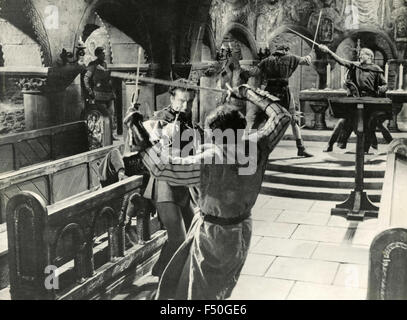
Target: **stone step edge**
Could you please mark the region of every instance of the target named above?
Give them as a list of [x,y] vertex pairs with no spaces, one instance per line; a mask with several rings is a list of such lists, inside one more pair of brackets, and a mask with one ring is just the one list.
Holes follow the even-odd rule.
[[[303,165],[294,166],[292,165],[280,163],[272,161],[271,163],[270,160],[266,167],[266,170],[279,172],[286,173],[298,174],[318,176],[337,177],[354,177],[355,173],[355,169],[340,169],[311,167]],[[365,178],[384,178],[385,172],[384,170],[371,170],[367,169],[365,172]]]
[[[282,197],[286,197],[304,199],[318,200],[337,201],[345,201],[349,195],[352,189],[333,189],[310,187],[305,187],[293,186],[263,182],[261,189],[261,194],[272,195]],[[373,202],[380,202],[381,194],[381,190],[366,190],[369,197]]]
[[[332,130],[322,130],[324,131],[328,131],[329,135],[319,134],[321,135],[316,135],[308,134],[302,130],[302,138],[304,141],[315,142],[328,142],[330,137],[330,134],[334,131]],[[296,141],[295,137],[291,134],[287,134],[285,135],[284,135],[282,140],[285,141]],[[379,137],[377,131],[376,136],[377,134],[378,143],[381,144],[387,144],[387,143],[383,137]],[[356,143],[356,137],[353,135],[349,138],[348,143]]]
[[[349,189],[353,188],[354,184],[354,178],[342,177],[325,177],[306,175],[300,175],[283,173],[272,171],[265,171],[264,181],[266,182],[278,184],[284,184],[298,186],[318,187],[335,189],[336,188]],[[381,190],[383,185],[383,179],[373,178],[365,179],[365,188],[370,190],[374,189]]]

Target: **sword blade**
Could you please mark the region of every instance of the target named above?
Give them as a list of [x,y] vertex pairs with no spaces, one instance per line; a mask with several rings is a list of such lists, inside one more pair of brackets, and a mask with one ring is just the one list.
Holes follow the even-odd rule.
[[322,15],[322,11],[321,9],[319,16],[317,26],[315,33],[314,39],[314,43],[313,43],[311,51],[314,49],[315,41],[316,41],[319,30],[320,23]]
[[318,46],[320,45],[316,42],[307,37],[296,31],[292,29],[287,27],[287,29],[297,35],[305,40],[306,40]]
[[139,80],[135,75],[121,72],[113,71],[115,72],[111,72],[111,77],[126,80],[138,80],[140,81],[138,82],[145,83],[154,84],[172,87],[176,87],[194,90],[203,90],[222,93],[227,93],[228,91],[224,89],[205,87],[191,84],[183,83],[179,83],[172,81],[154,78],[146,77],[139,77]]

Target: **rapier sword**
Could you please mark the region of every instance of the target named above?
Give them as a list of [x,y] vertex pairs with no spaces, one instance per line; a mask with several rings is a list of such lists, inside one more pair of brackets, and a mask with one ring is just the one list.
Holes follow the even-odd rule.
[[311,53],[314,48],[315,42],[316,41],[319,30],[320,23],[322,15],[322,11],[321,9],[319,16],[317,26],[315,33],[314,40],[314,42],[312,46]]
[[297,35],[305,40],[306,40],[314,44],[315,45],[319,46],[321,44],[319,44],[315,41],[314,41],[298,32],[292,29],[287,27],[287,29]]
[[152,84],[162,85],[172,87],[176,87],[194,90],[203,90],[222,93],[228,93],[228,90],[216,88],[205,87],[191,84],[160,79],[148,77],[139,77],[138,80],[136,75],[120,72],[115,71],[111,73],[111,77],[116,78],[127,80],[137,80],[140,82]]

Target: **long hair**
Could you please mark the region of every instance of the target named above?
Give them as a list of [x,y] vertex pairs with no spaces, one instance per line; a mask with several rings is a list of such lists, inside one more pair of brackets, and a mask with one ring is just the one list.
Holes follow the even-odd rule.
[[229,104],[224,104],[219,106],[208,115],[205,121],[205,127],[212,130],[219,129],[223,131],[227,129],[231,129],[235,131],[246,128],[246,120],[243,114],[239,110],[236,106]]

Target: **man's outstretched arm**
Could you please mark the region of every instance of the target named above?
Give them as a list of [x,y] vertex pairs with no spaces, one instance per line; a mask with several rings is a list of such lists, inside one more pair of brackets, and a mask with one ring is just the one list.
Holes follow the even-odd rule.
[[327,53],[336,61],[341,65],[346,66],[344,67],[350,68],[355,65],[355,63],[346,59],[342,58],[329,49],[327,46],[323,45],[319,45],[318,47],[322,52]]

